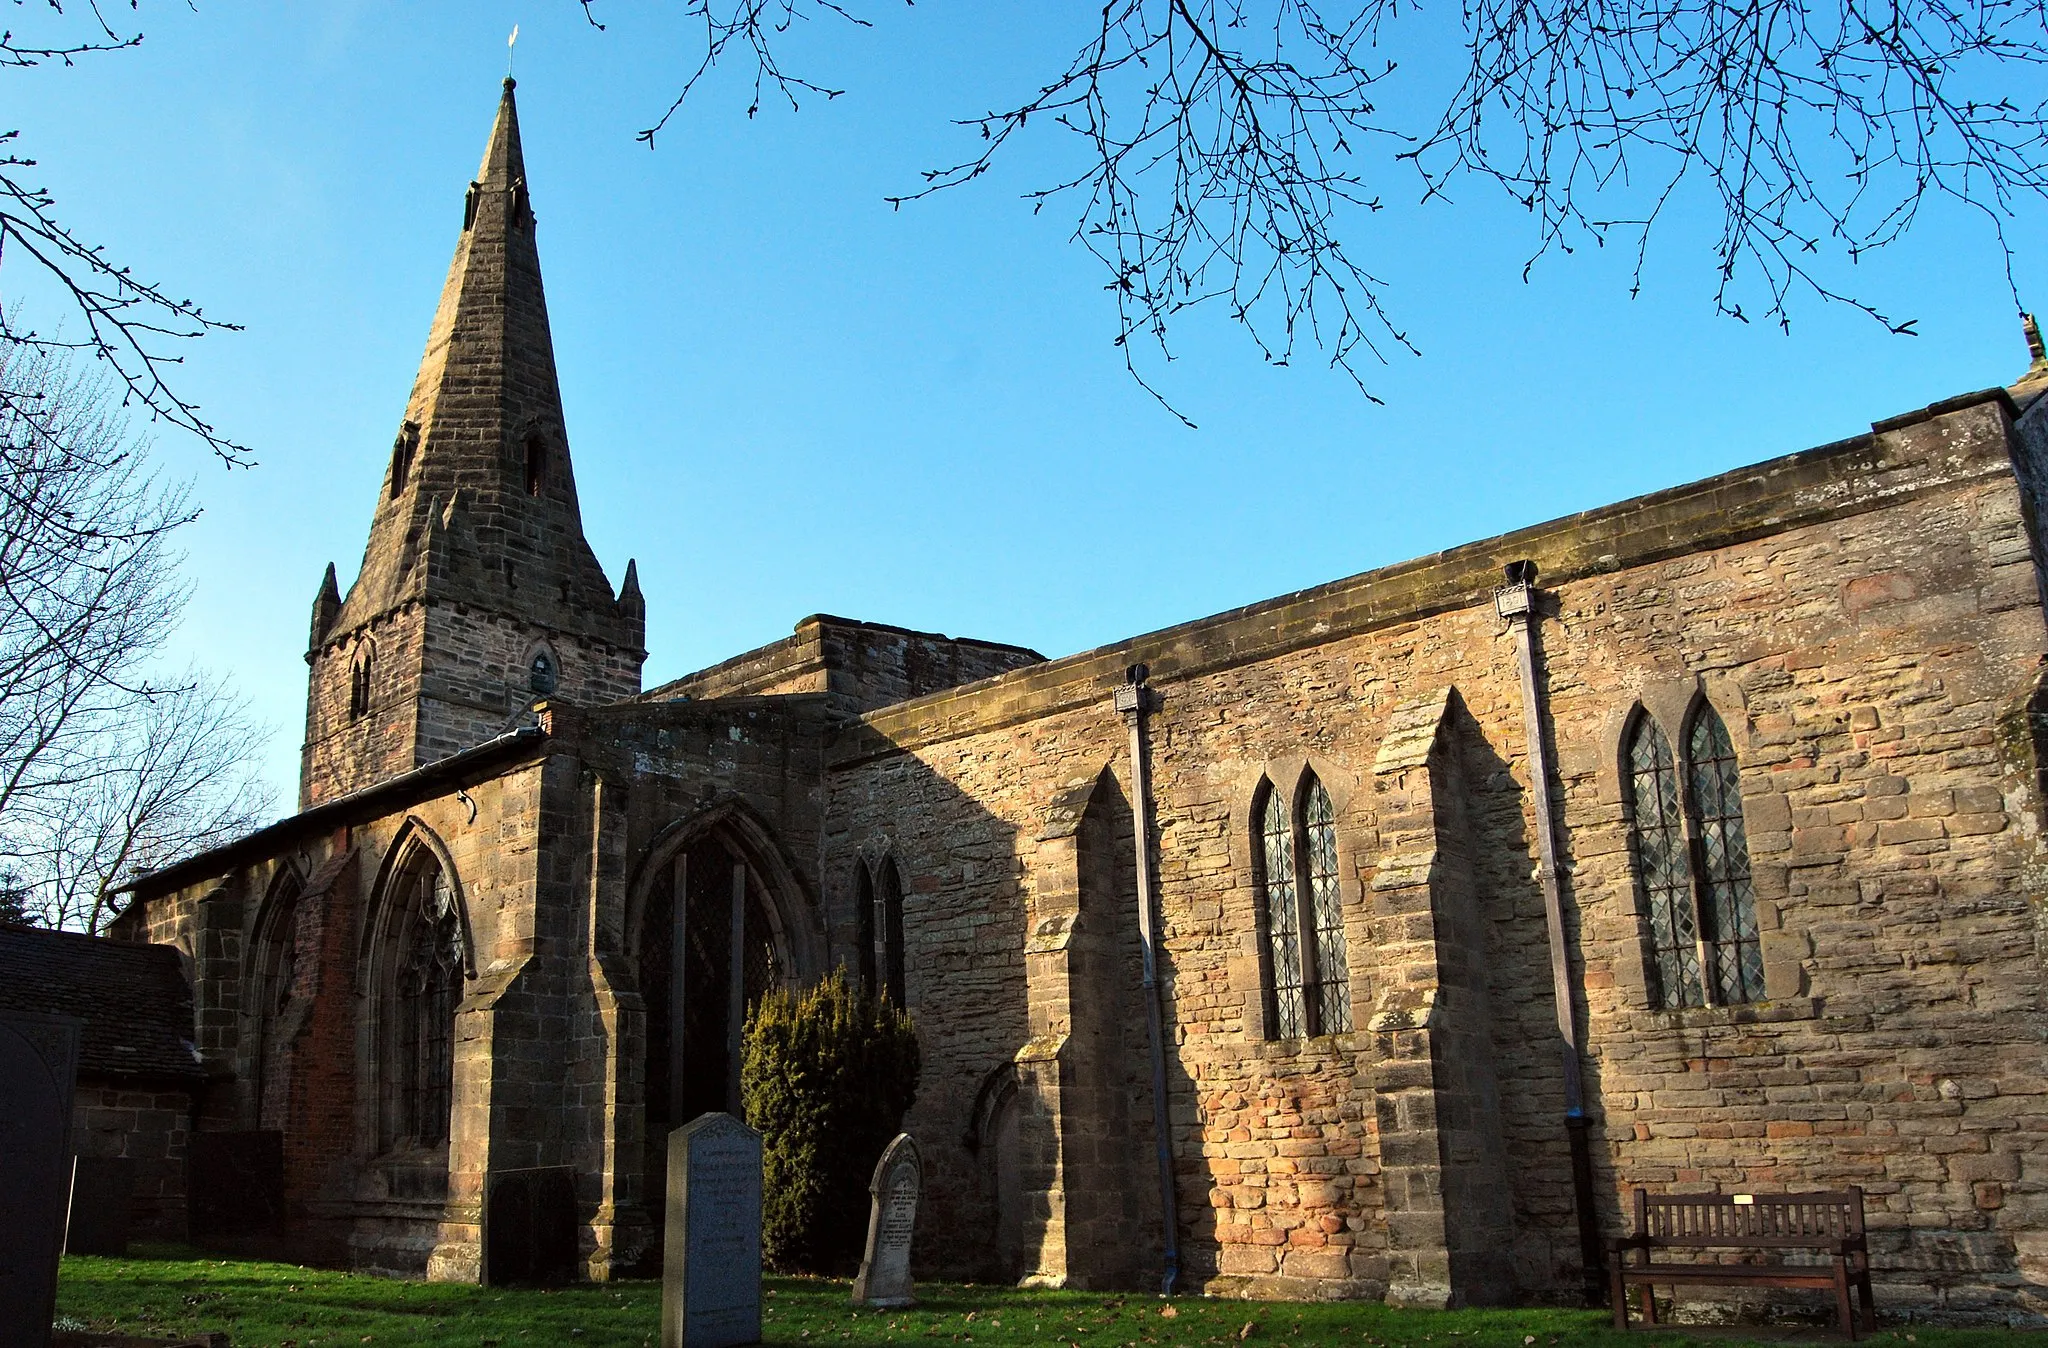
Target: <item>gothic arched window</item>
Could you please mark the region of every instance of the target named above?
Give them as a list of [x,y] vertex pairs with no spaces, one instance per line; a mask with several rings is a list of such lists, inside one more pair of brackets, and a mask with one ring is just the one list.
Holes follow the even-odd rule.
[[1683,763],[1676,761],[1666,738],[1652,716],[1640,712],[1626,742],[1629,818],[1639,905],[1648,925],[1653,1003],[1667,1008],[1751,1002],[1763,997],[1762,964],[1741,808],[1738,766],[1725,724],[1711,706],[1702,701],[1690,720]]
[[352,721],[359,720],[369,714],[371,703],[372,671],[373,658],[372,653],[366,646],[357,656],[351,668],[348,717]]
[[878,945],[876,956],[882,987],[897,1008],[905,1006],[906,984],[906,959],[902,883],[893,859],[885,857],[878,866],[874,890],[874,926]]
[[558,686],[558,673],[553,656],[545,650],[534,653],[529,668],[529,688],[533,693],[543,696],[553,695]]
[[437,1147],[448,1140],[452,1097],[455,1015],[462,996],[466,962],[462,924],[456,900],[443,868],[425,853],[404,888],[406,907],[397,932],[396,966],[386,1005],[390,1025],[392,1140],[400,1146]]
[[280,1127],[285,1084],[285,1017],[299,991],[300,974],[298,956],[303,909],[300,900],[302,885],[295,871],[285,870],[274,885],[258,940],[255,991],[252,1008],[256,1018],[253,1033],[256,1045],[255,1081],[259,1127]]
[[1336,847],[1334,810],[1326,790],[1312,772],[1306,774],[1292,804],[1269,783],[1263,784],[1253,812],[1258,826],[1255,873],[1266,981],[1268,1038],[1289,1039],[1347,1032],[1352,1028],[1348,965]]
[[869,868],[864,860],[856,864],[855,920],[859,986],[865,995],[874,996],[878,990],[877,932],[875,890]]
[[1762,961],[1743,817],[1737,762],[1724,722],[1712,707],[1702,702],[1696,710],[1688,737],[1689,792],[1696,843],[1696,863],[1702,933],[1711,952],[1716,1000],[1728,1004],[1760,1000],[1763,995]]

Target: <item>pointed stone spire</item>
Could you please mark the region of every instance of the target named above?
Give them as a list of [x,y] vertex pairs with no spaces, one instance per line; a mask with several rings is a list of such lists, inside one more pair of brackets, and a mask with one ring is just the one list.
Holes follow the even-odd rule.
[[2022,332],[2029,350],[2030,366],[2009,390],[2017,398],[2031,397],[2048,388],[2048,345],[2044,345],[2042,334],[2033,314],[2022,312]]
[[311,623],[308,660],[312,659],[311,653],[321,646],[327,633],[331,629],[342,606],[338,586],[335,566],[331,561],[326,567],[322,582],[313,605]]
[[[470,517],[479,522],[475,542],[486,554],[471,574],[454,571],[463,592],[445,597],[502,609],[514,595],[506,577],[516,577],[519,615],[578,630],[583,615],[613,610],[613,593],[583,536],[549,327],[512,79],[507,79],[477,176],[466,191],[459,239],[394,448],[357,583],[352,587],[339,625],[345,630],[409,601],[429,597],[445,579],[429,572],[419,548],[434,503],[461,499]],[[540,596],[553,597],[545,614],[532,609]]]
[[[480,167],[464,196],[457,244],[382,484],[359,575],[323,632],[317,626],[302,800],[331,795],[466,747],[503,719],[486,711],[500,699],[500,682],[523,691],[524,650],[538,642],[560,656],[562,698],[590,705],[637,694],[645,618],[614,594],[583,533],[557,375],[512,80],[507,77]],[[377,703],[398,720],[382,730],[339,719],[339,683],[349,647],[378,643],[380,678],[404,678]],[[394,645],[405,651],[403,672],[390,653]]]
[[636,559],[629,559],[618,596],[618,606],[622,617],[629,626],[635,646],[645,649],[645,600],[638,580]]

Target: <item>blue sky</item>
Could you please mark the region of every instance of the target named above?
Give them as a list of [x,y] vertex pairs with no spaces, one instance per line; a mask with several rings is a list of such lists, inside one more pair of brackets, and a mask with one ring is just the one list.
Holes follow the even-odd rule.
[[[649,601],[650,685],[775,638],[816,611],[1027,644],[1054,656],[1848,435],[1887,415],[2017,377],[2026,360],[1993,237],[1962,211],[1934,209],[1911,240],[1837,277],[1918,327],[1902,339],[1846,308],[1801,304],[1790,333],[1715,316],[1708,241],[1683,210],[1653,246],[1645,293],[1633,300],[1622,249],[1548,257],[1523,279],[1533,240],[1526,218],[1476,181],[1427,208],[1392,167],[1378,164],[1392,208],[1359,223],[1348,240],[1388,282],[1388,302],[1423,353],[1368,372],[1377,407],[1312,356],[1276,370],[1218,313],[1187,319],[1161,386],[1200,426],[1183,428],[1123,374],[1101,277],[1055,207],[1034,218],[1017,192],[1069,161],[1058,137],[1033,138],[1013,164],[963,192],[894,212],[882,200],[969,146],[949,121],[1014,96],[1064,61],[1092,8],[992,0],[873,5],[874,30],[819,26],[796,37],[795,56],[845,97],[745,119],[745,91],[727,83],[677,118],[651,153],[632,134],[660,113],[694,54],[678,7],[606,0],[598,33],[573,2],[152,3],[141,49],[7,79],[14,125],[69,222],[141,272],[246,328],[190,347],[182,385],[261,465],[229,473],[174,434],[158,437],[166,468],[192,477],[206,513],[183,537],[193,598],[172,656],[229,671],[276,731],[271,773],[285,801],[296,785],[308,609],[327,561],[349,582],[482,149],[515,21],[522,128],[586,529],[614,584],[635,556]],[[2037,211],[2016,232],[2022,294],[2048,293]]]

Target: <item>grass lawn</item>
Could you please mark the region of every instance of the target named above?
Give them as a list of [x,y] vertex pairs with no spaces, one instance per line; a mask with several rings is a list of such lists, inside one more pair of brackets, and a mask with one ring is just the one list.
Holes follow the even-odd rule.
[[[555,1344],[613,1348],[658,1346],[659,1283],[648,1281],[589,1284],[554,1290],[501,1289],[395,1280],[283,1264],[213,1259],[180,1247],[141,1247],[129,1258],[72,1257],[63,1261],[58,1313],[96,1329],[157,1336],[226,1330],[235,1348],[331,1348],[359,1344],[478,1348]],[[1034,1291],[992,1286],[920,1284],[918,1308],[895,1312],[855,1311],[842,1281],[771,1277],[766,1282],[764,1343],[792,1348],[878,1344],[1068,1345],[1081,1348],[1279,1348],[1341,1343],[1366,1348],[1550,1348],[1554,1345],[1604,1344],[1606,1348],[1671,1348],[1701,1341],[1676,1333],[1616,1335],[1602,1312],[1549,1310],[1397,1311],[1376,1303],[1274,1303]],[[2011,1345],[2014,1335],[2000,1330],[1915,1329],[1882,1331],[1871,1342],[1886,1348],[1970,1348]],[[1717,1330],[1712,1343],[1743,1342]]]

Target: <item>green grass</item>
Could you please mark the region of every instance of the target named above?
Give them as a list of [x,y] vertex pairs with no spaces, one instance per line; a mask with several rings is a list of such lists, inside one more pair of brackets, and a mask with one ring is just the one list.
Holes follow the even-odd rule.
[[[585,1285],[552,1290],[504,1289],[396,1280],[284,1264],[213,1259],[179,1247],[141,1247],[131,1258],[66,1258],[59,1287],[58,1313],[98,1329],[164,1336],[226,1330],[235,1348],[332,1348],[360,1344],[476,1348],[556,1344],[619,1348],[658,1345],[659,1284],[648,1280]],[[1275,1303],[1015,1290],[996,1286],[920,1284],[918,1308],[896,1312],[855,1311],[843,1281],[770,1277],[766,1286],[764,1342],[794,1348],[837,1348],[841,1345],[1070,1345],[1075,1348],[1296,1348],[1313,1344],[1350,1344],[1362,1348],[1551,1348],[1555,1345],[1668,1348],[1700,1341],[1676,1332],[1614,1334],[1604,1313],[1548,1309],[1403,1312],[1375,1303]],[[1985,1348],[2012,1343],[2009,1331],[1916,1329],[1883,1332],[1870,1341],[1885,1348]]]

